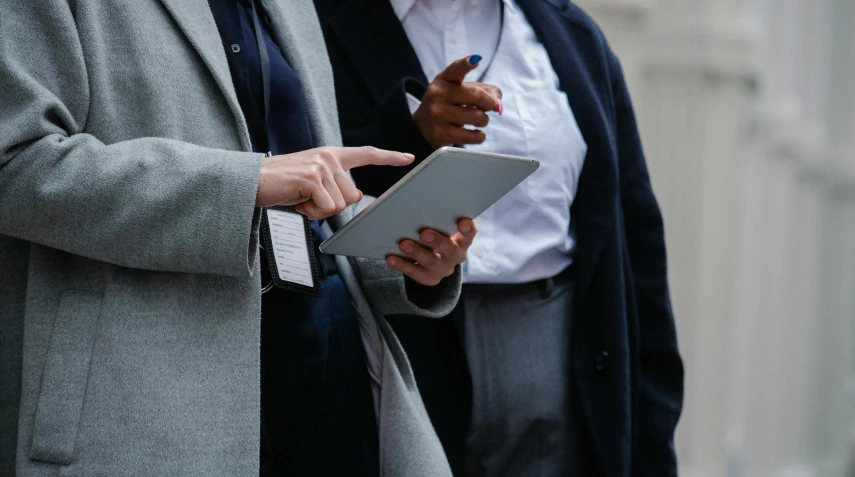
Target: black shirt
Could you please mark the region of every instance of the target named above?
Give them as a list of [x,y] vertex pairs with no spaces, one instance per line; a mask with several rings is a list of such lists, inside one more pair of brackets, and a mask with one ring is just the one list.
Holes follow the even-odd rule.
[[[246,119],[253,151],[278,155],[302,151],[314,147],[308,116],[308,112],[300,80],[269,33],[264,9],[257,9],[270,64],[269,111],[265,122],[265,109],[259,50],[253,25],[251,0],[209,0],[210,6],[221,35],[239,103]],[[314,245],[324,277],[336,271],[333,258],[320,253],[318,248],[324,237],[318,221],[311,221]]]
[[[373,400],[357,316],[346,288],[337,275],[333,260],[317,251],[322,235],[317,221],[312,221],[313,236],[323,276],[319,298],[275,288],[263,295],[261,337],[261,449],[260,476],[374,477],[378,475],[379,451]],[[266,113],[259,51],[250,0],[209,0],[224,46],[239,103],[246,118],[253,150],[277,155],[297,152],[314,147],[308,116],[308,112],[300,80],[269,33],[265,13],[258,2],[256,8],[270,65],[269,109]]]

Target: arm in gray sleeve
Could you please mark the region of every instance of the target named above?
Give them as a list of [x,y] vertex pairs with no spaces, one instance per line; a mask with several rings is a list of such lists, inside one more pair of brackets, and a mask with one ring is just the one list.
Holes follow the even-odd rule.
[[248,276],[256,248],[254,207],[262,155],[220,150],[162,138],[139,138],[106,145],[85,131],[89,113],[90,92],[86,66],[74,19],[67,1],[47,0],[35,2],[4,2],[4,13],[0,17],[0,127],[0,233],[79,255],[123,266],[151,270]]

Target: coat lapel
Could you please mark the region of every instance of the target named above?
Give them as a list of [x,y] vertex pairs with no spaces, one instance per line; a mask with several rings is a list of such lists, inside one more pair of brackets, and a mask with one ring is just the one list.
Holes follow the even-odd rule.
[[[586,339],[580,334],[591,326],[580,326],[579,323],[600,318],[585,313],[585,299],[605,246],[619,221],[619,180],[617,164],[618,153],[616,143],[610,79],[603,44],[588,21],[574,16],[579,13],[570,9],[567,0],[517,0],[520,6],[547,51],[554,69],[559,78],[560,87],[567,95],[577,123],[588,146],[588,150],[571,211],[571,216],[576,238],[573,269],[574,291],[573,338],[574,348]],[[608,381],[588,381],[580,391],[581,402],[587,409],[588,426],[593,429],[612,429],[615,418],[618,422],[628,422],[628,416],[611,416],[597,413],[590,399],[599,392],[609,395],[615,391]],[[606,475],[621,475],[623,461],[614,457],[624,455],[623,441],[619,432],[591,432]]]
[[614,226],[618,203],[618,183],[617,160],[612,114],[607,102],[611,96],[610,85],[602,46],[590,27],[571,15],[566,0],[517,0],[520,6],[547,51],[554,69],[559,78],[560,87],[567,95],[577,123],[588,146],[588,150],[571,211],[576,237],[576,250],[574,254],[574,277],[577,296],[584,296],[607,234]]
[[240,133],[242,144],[245,150],[251,150],[251,143],[244,116],[237,98],[218,28],[210,9],[207,0],[160,0],[198,53],[213,76],[235,117]]
[[329,19],[327,25],[345,48],[369,89],[375,102],[379,102],[400,82],[401,78],[409,77],[419,81],[424,85],[428,83],[417,56],[401,24],[388,0],[349,0],[338,12]]

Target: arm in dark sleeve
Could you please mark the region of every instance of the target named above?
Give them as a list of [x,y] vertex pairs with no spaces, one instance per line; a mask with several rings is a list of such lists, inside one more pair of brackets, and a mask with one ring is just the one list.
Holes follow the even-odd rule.
[[[416,156],[414,163],[405,167],[364,166],[351,171],[357,184],[363,192],[369,195],[379,196],[435,150],[423,136],[410,112],[406,97],[407,92],[418,98],[423,96],[425,86],[415,79],[405,78],[393,88],[358,127],[350,128],[344,127],[342,133],[344,146],[363,146],[368,145],[384,149],[410,153]],[[346,102],[347,98],[339,98],[340,103]],[[348,106],[340,104],[341,109]]]
[[[389,267],[385,261],[355,257],[348,257],[350,263],[359,276],[361,288],[376,311],[384,315],[415,315],[432,318],[440,318],[449,314],[457,303],[461,290],[462,279],[461,266],[456,266],[453,274],[443,279],[438,285],[433,287],[422,285]],[[356,215],[376,199],[367,195],[363,200],[339,214],[328,219],[332,231],[337,231]]]
[[621,201],[639,321],[640,388],[636,455],[633,476],[656,477],[678,476],[673,439],[683,402],[683,365],[678,351],[675,325],[668,290],[663,222],[659,207],[653,193],[631,102],[620,65],[616,57],[610,54],[610,67],[615,105],[621,181]]

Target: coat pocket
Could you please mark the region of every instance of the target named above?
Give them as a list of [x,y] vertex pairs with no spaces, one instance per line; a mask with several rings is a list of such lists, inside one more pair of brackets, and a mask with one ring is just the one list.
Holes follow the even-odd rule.
[[85,397],[102,298],[100,294],[75,291],[68,291],[63,294],[55,320],[44,365],[41,385],[34,422],[32,446],[30,452],[30,459],[64,465],[74,462],[76,440]]

